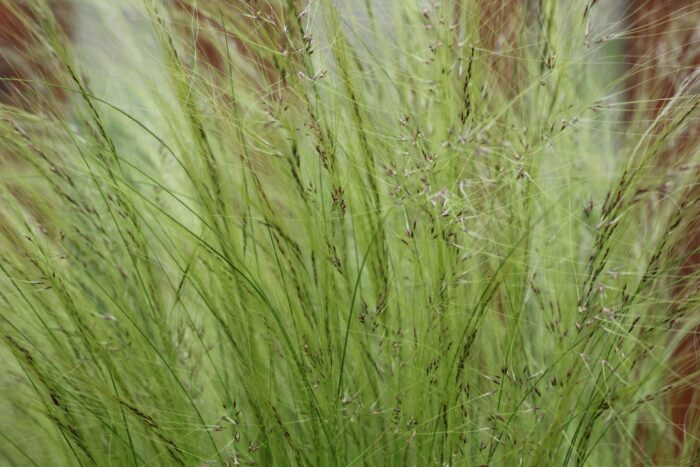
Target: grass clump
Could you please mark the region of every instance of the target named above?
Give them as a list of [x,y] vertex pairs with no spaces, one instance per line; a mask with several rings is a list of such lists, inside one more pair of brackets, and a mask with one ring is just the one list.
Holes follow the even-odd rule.
[[[686,79],[653,119],[626,104],[625,89],[635,72],[622,65],[624,32],[610,36],[603,4],[523,3],[503,18],[483,2],[383,2],[346,5],[328,0],[305,2],[129,1],[117,6],[89,0],[76,3],[86,19],[70,39],[45,2],[33,1],[18,16],[45,59],[52,79],[27,79],[18,103],[0,108],[0,325],[2,361],[0,456],[9,465],[559,465],[624,465],[653,462],[647,446],[660,446],[654,455],[693,465],[700,447],[692,423],[683,444],[670,431],[669,397],[693,384],[695,374],[678,374],[672,367],[675,346],[698,324],[698,272],[686,264],[693,251],[684,242],[698,215],[697,147],[668,158],[697,119],[697,79]],[[49,97],[57,87],[67,100]]]

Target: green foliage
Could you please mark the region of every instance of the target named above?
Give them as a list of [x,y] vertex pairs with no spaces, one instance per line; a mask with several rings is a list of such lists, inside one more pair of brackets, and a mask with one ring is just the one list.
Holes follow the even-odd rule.
[[[540,8],[519,12],[496,38],[476,1],[434,3],[425,7],[409,0],[339,8],[331,0],[270,2],[200,0],[177,9],[152,0],[114,5],[89,0],[82,40],[68,41],[44,4],[36,1],[27,20],[57,75],[41,85],[66,91],[68,103],[26,90],[26,106],[0,108],[0,325],[2,362],[0,458],[9,465],[480,465],[629,465],[640,457],[638,430],[643,424],[647,443],[673,445],[665,396],[686,386],[687,379],[674,380],[669,366],[676,341],[697,324],[698,272],[679,274],[689,251],[679,246],[697,212],[697,147],[669,163],[660,161],[698,115],[697,82],[685,82],[655,120],[625,110],[625,70],[617,62],[615,39],[597,42],[586,35],[589,10],[584,3],[543,1]],[[690,437],[683,453],[688,464],[699,443]]]

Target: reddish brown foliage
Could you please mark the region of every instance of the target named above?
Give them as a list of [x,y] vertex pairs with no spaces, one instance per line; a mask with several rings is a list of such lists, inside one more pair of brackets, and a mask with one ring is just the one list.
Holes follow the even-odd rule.
[[[627,42],[627,56],[632,72],[628,83],[629,89],[630,110],[639,111],[648,118],[653,118],[660,113],[670,98],[674,97],[682,81],[698,70],[700,63],[700,49],[697,44],[700,20],[699,5],[695,0],[656,0],[639,3],[629,17],[629,38]],[[670,414],[673,433],[678,443],[674,450],[677,455],[682,443],[689,434],[688,429],[697,437],[700,396],[700,344],[697,335],[699,327],[685,337],[674,353],[670,378],[679,388],[669,394]],[[678,246],[688,255],[679,269],[680,276],[687,277],[700,267],[700,221],[695,220],[687,230],[683,244]],[[694,124],[676,138],[676,146],[662,156],[665,162],[671,164],[681,162],[687,153],[695,147],[700,136],[700,125]],[[685,293],[685,281],[680,282],[676,293]]]
[[[32,15],[27,6],[22,2],[15,2],[8,4],[0,2],[0,79],[0,101],[9,102],[22,106],[26,100],[22,98],[28,93],[37,91],[48,92],[52,97],[62,101],[66,98],[65,92],[59,87],[55,85],[55,72],[51,68],[44,49],[37,46],[33,30],[36,24],[32,22]],[[70,20],[72,9],[69,2],[61,0],[52,2],[54,14],[60,26],[67,35],[71,35],[71,24]]]

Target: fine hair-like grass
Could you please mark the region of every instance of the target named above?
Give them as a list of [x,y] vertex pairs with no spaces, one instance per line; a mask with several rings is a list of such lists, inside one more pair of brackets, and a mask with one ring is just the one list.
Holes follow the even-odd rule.
[[[84,21],[70,41],[45,2],[35,1],[16,13],[43,58],[46,78],[27,77],[19,99],[0,108],[0,354],[0,462],[9,465],[551,465],[625,465],[654,462],[641,444],[656,445],[657,457],[688,465],[698,463],[697,421],[680,445],[670,430],[668,396],[694,383],[696,374],[675,378],[670,364],[676,344],[698,324],[698,270],[681,271],[691,253],[684,240],[698,215],[698,148],[682,139],[698,118],[698,76],[689,74],[655,116],[636,111],[624,97],[631,71],[622,64],[625,33],[606,24],[603,2],[524,1],[502,22],[481,1],[420,2],[244,1],[179,1],[80,2]],[[50,92],[56,87],[68,97],[62,101]]]

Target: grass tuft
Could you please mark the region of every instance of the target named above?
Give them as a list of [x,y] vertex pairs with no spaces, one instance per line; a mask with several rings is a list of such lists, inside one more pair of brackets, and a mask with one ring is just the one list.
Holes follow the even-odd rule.
[[[662,100],[627,92],[652,64],[626,65],[624,47],[642,31],[621,28],[614,2],[512,2],[506,14],[484,1],[418,2],[147,0],[75,2],[72,30],[56,17],[50,1],[0,1],[16,17],[43,63],[36,76],[2,77],[2,88],[18,91],[0,110],[0,463],[10,465],[568,465],[697,464],[700,447],[698,419],[674,428],[673,399],[698,384],[697,368],[677,364],[682,341],[699,326],[697,242],[687,241],[698,228],[700,151],[691,139],[698,122],[698,74],[684,68],[671,96]],[[682,9],[657,23],[684,21],[696,12]]]

